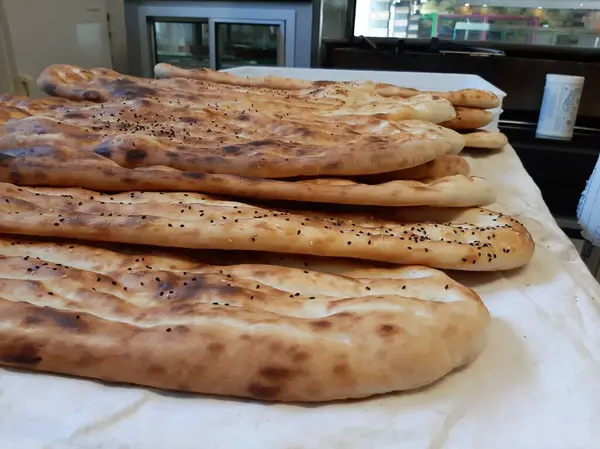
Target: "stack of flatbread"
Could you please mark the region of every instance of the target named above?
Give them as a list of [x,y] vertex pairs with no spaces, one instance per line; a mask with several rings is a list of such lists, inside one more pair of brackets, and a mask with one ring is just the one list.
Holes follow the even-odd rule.
[[189,78],[205,82],[207,86],[214,84],[231,86],[239,90],[258,88],[285,91],[300,91],[317,92],[318,96],[324,91],[349,88],[355,91],[370,92],[388,99],[397,99],[401,101],[411,98],[421,98],[425,95],[437,99],[445,99],[455,108],[451,118],[443,119],[430,115],[427,119],[444,127],[461,132],[465,141],[465,146],[469,148],[494,149],[502,149],[509,141],[502,132],[484,130],[494,119],[494,112],[500,105],[500,101],[496,95],[491,92],[475,89],[466,89],[448,92],[424,91],[377,82],[367,81],[350,82],[312,81],[293,79],[274,76],[246,78],[227,73],[204,68],[198,69],[184,69],[164,63],[158,63],[155,68],[155,75],[160,78]]
[[301,80],[232,78],[214,71],[180,72],[167,65],[158,80],[139,79],[107,70],[58,65],[49,67],[37,82],[51,98],[0,97],[0,310],[0,363],[8,366],[201,393],[239,396],[274,401],[324,401],[363,397],[424,386],[474,359],[483,347],[490,314],[474,292],[451,280],[441,269],[480,271],[514,269],[529,262],[534,245],[526,229],[511,217],[483,208],[494,201],[495,191],[486,180],[469,175],[469,165],[459,154],[467,142],[464,136],[440,125],[456,118],[452,98],[461,99],[462,93],[383,95],[381,85],[324,82],[306,86]]

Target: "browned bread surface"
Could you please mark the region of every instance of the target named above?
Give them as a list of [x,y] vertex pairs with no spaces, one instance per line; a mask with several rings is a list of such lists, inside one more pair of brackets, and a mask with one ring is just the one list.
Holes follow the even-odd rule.
[[[300,142],[279,144],[272,140],[244,140],[224,131],[206,133],[200,124],[179,123],[166,131],[165,125],[173,116],[151,100],[80,104],[58,99],[34,100],[4,96],[4,112],[15,108],[33,116],[22,119],[8,120],[0,130],[0,180],[25,185],[87,188],[108,191],[149,190],[174,191],[196,191],[256,198],[386,206],[448,206],[453,207],[484,206],[495,201],[495,192],[491,185],[481,178],[456,176],[419,182],[398,180],[398,176],[384,177],[379,181],[370,180],[371,185],[344,179],[278,180],[238,175],[242,173],[264,176],[283,177],[298,173],[315,176],[330,175],[340,170],[367,173],[376,166],[385,171],[395,166],[417,166],[446,152],[457,153],[464,147],[464,138],[452,131],[419,121],[406,121],[395,126],[391,136],[371,137],[346,130],[351,139],[344,141],[344,134],[318,137],[306,135],[307,145]],[[388,145],[395,135],[403,135],[407,138],[400,146]],[[336,145],[339,150],[337,163],[334,154]],[[146,110],[147,103],[155,105]]]
[[[164,99],[137,99],[87,105],[70,102],[57,109],[6,123],[0,131],[0,135],[10,136],[14,140],[30,138],[40,134],[50,134],[58,144],[75,146],[115,159],[123,165],[130,167],[162,165],[181,170],[203,173],[234,174],[267,178],[282,178],[295,176],[342,175],[369,174],[417,166],[451,150],[453,143],[431,127],[413,125],[409,131],[401,131],[395,125],[390,133],[378,135],[369,132],[372,126],[368,125],[363,129],[358,125],[327,123],[312,123],[268,117],[259,112],[250,111],[224,112],[214,108],[210,109],[174,106]],[[459,152],[464,145],[464,137],[455,135],[460,145]],[[0,103],[0,107],[10,107],[10,103]]]
[[434,160],[418,166],[392,172],[382,173],[375,175],[366,175],[352,178],[355,181],[369,183],[379,183],[397,180],[423,180],[441,178],[449,176],[460,175],[468,176],[470,169],[468,162],[460,156],[448,154],[440,156]]
[[482,130],[478,130],[474,132],[464,134],[465,142],[465,146],[471,148],[494,149],[501,149],[508,144],[508,139],[506,135],[500,132],[491,132]]
[[363,397],[424,386],[474,359],[483,346],[490,315],[477,295],[437,270],[416,266],[358,271],[342,276],[269,265],[203,265],[176,255],[136,252],[130,255],[73,243],[36,242],[18,238],[0,238],[0,364],[26,369],[199,393],[239,396],[271,401],[326,401]]
[[456,117],[440,124],[441,126],[457,130],[470,130],[485,127],[493,121],[493,114],[488,111],[479,109],[462,107],[455,107]]
[[318,81],[311,81],[273,76],[262,77],[243,77],[224,72],[219,72],[209,69],[184,69],[160,62],[155,67],[156,76],[162,78],[190,78],[208,82],[240,86],[288,90],[300,90],[326,86],[345,85],[373,92],[384,97],[408,98],[418,95],[429,94],[445,98],[455,106],[461,106],[485,109],[492,109],[500,106],[500,101],[494,93],[478,89],[465,89],[447,92],[433,92],[368,81],[348,82]]
[[239,86],[206,82],[184,78],[154,80],[123,75],[107,69],[87,69],[66,65],[52,65],[43,71],[38,80],[39,87],[48,94],[78,101],[104,101],[122,98],[162,98],[186,104],[232,111],[254,111],[281,118],[294,117],[301,120],[309,117],[322,120],[328,119],[342,123],[354,120],[365,115],[378,117],[393,121],[408,119],[419,119],[439,123],[455,116],[454,109],[449,101],[435,95],[419,95],[404,99],[388,99],[370,91],[343,85],[324,86],[298,91],[285,91],[263,88],[257,89]]
[[2,183],[0,187],[0,232],[19,234],[76,238],[80,239],[188,248],[266,251],[353,258],[474,271],[485,271],[515,268],[528,262],[533,252],[533,241],[523,226],[510,217],[483,209],[419,208],[402,208],[355,212],[320,212],[261,207],[238,202],[218,200],[192,193],[134,192],[118,194],[102,194],[81,189],[33,189]]

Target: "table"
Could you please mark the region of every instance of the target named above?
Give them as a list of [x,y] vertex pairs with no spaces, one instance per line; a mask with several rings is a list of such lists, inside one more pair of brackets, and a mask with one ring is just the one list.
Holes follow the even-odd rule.
[[475,362],[419,391],[384,396],[361,401],[323,405],[278,405],[240,400],[162,392],[133,387],[112,386],[86,380],[0,369],[0,448],[5,449],[51,448],[55,449],[96,448],[119,449],[209,449],[252,448],[321,449],[412,449],[419,448],[452,449],[557,449],[598,447],[600,438],[600,288],[580,258],[574,246],[556,224],[536,187],[510,146],[499,152],[473,150],[466,154],[475,174],[488,178],[499,190],[498,202],[490,207],[515,216],[527,226],[536,241],[536,251],[530,265],[512,272],[490,273],[452,273],[457,279],[480,293],[493,316],[486,348]]

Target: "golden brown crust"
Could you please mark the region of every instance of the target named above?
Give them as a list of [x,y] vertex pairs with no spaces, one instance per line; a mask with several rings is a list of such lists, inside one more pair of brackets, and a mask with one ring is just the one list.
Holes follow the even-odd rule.
[[463,136],[465,140],[465,147],[473,148],[492,149],[503,149],[508,143],[508,139],[506,135],[500,132],[492,132],[479,130],[475,132],[464,134]]
[[456,117],[446,122],[440,123],[440,125],[451,129],[460,130],[470,130],[479,128],[489,125],[493,120],[493,114],[488,111],[479,109],[462,107],[455,107]]
[[254,77],[242,77],[224,72],[219,72],[209,69],[183,69],[164,63],[160,63],[155,66],[155,75],[160,78],[173,78],[178,77],[189,78],[216,83],[238,86],[253,87],[288,90],[296,90],[335,85],[349,85],[353,87],[372,91],[377,94],[386,97],[392,97],[407,98],[423,94],[429,94],[447,99],[455,106],[461,106],[485,109],[492,109],[500,106],[500,102],[497,96],[492,92],[476,89],[469,89],[447,92],[422,91],[415,89],[396,86],[384,83],[377,83],[368,81],[354,82],[311,81],[271,76],[262,78]]
[[[455,153],[462,150],[465,141],[461,135],[434,125],[416,121],[400,122],[397,128],[407,139],[400,146],[388,144],[391,137],[367,137],[353,132],[353,140],[344,141],[342,134],[330,138],[330,145],[323,145],[324,140],[317,136],[310,146],[299,142],[291,143],[262,140],[243,141],[225,132],[214,132],[216,138],[206,138],[196,126],[173,128],[165,135],[156,132],[157,117],[168,121],[171,114],[150,100],[81,105],[74,103],[42,102],[14,97],[6,100],[7,107],[18,107],[29,113],[44,112],[49,103],[53,106],[52,116],[38,115],[8,122],[0,130],[0,180],[25,185],[68,187],[81,187],[107,191],[144,190],[197,191],[257,198],[349,204],[392,206],[413,206],[418,205],[463,207],[488,205],[495,200],[495,193],[490,184],[481,178],[451,177],[426,182],[402,181],[387,183],[385,177],[374,186],[341,179],[317,179],[300,182],[270,180],[253,177],[233,176],[237,173],[280,176],[302,173],[307,175],[332,174],[353,164],[360,173],[368,172],[364,165],[388,171],[393,165],[387,155],[401,165],[414,166],[446,152]],[[336,146],[346,158],[337,160],[334,155]],[[362,155],[352,161],[351,154]]]
[[10,366],[162,388],[221,395],[232,395],[272,401],[324,401],[355,398],[419,387],[432,382],[476,357],[484,344],[489,314],[477,295],[437,270],[421,267],[369,270],[343,276],[265,265],[212,266],[199,264],[178,256],[141,254],[130,256],[72,243],[50,243],[4,238],[0,240],[0,363]]
[[518,267],[528,262],[533,252],[533,243],[528,233],[516,220],[484,209],[412,208],[383,209],[370,217],[366,211],[352,213],[295,211],[276,208],[259,207],[237,202],[227,202],[192,193],[141,193],[105,194],[79,189],[33,189],[0,183],[1,210],[0,232],[19,234],[61,237],[188,248],[266,251],[341,257],[350,257],[380,261],[474,271],[502,270]]
[[175,103],[234,111],[258,111],[284,119],[291,116],[303,120],[308,117],[333,120],[345,123],[366,115],[393,121],[408,119],[419,119],[438,123],[456,116],[453,107],[446,99],[429,95],[420,95],[405,99],[387,99],[372,92],[341,85],[318,87],[300,91],[286,91],[262,88],[257,89],[240,86],[212,83],[183,78],[155,80],[127,76],[105,69],[87,69],[66,65],[53,65],[44,70],[38,80],[38,86],[48,94],[78,101],[107,101],[111,99],[134,98],[158,98],[169,99]]
[[456,91],[442,92],[423,91],[393,86],[378,83],[374,91],[378,94],[385,97],[396,97],[405,98],[417,95],[429,94],[443,98],[449,101],[454,107],[464,107],[480,109],[492,109],[500,106],[500,99],[493,93],[488,91],[476,89],[464,89]]
[[188,109],[184,111],[171,109],[160,100],[135,100],[88,106],[74,104],[46,115],[37,115],[5,124],[2,132],[14,140],[26,138],[32,139],[39,134],[51,134],[54,143],[68,145],[114,158],[120,165],[131,167],[162,165],[177,169],[201,173],[234,174],[267,178],[276,177],[367,174],[411,167],[428,161],[451,150],[449,141],[440,134],[428,129],[412,133],[399,132],[389,135],[373,136],[359,133],[355,129],[312,124],[304,126],[294,122],[271,118],[255,112],[229,114],[225,112]]
[[469,175],[470,168],[468,162],[460,156],[448,154],[440,156],[434,160],[418,166],[402,170],[374,175],[359,176],[352,179],[355,181],[365,183],[377,183],[388,182],[398,180],[423,180],[441,178],[457,175],[461,175],[465,176]]

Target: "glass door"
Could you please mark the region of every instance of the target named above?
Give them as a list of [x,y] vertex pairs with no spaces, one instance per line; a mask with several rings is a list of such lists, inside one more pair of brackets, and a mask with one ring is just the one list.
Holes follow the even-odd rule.
[[191,20],[153,19],[151,24],[152,30],[154,49],[154,62],[159,63],[163,62],[187,69],[193,68],[210,67],[209,24],[208,19],[197,19]]
[[215,68],[219,70],[249,65],[270,66],[285,66],[285,26],[283,21],[239,21],[214,20]]

